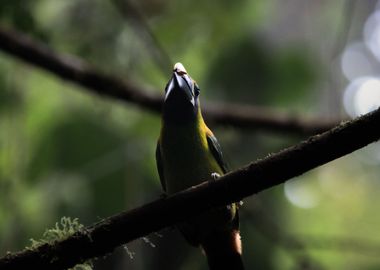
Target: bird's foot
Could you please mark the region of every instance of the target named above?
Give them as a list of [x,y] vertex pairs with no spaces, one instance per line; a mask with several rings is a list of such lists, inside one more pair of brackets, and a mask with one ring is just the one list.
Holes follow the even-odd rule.
[[211,174],[211,178],[214,182],[215,181],[219,178],[221,177],[221,175],[215,172],[214,172],[212,173]]

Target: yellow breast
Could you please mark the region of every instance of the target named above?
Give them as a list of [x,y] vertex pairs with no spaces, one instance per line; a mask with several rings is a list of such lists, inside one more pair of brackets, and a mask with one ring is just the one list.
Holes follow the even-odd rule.
[[211,179],[211,174],[215,172],[220,174],[224,173],[213,156],[208,145],[206,132],[207,128],[202,119],[182,125],[166,125],[162,128],[160,141],[161,145],[161,153],[167,194],[171,194]]

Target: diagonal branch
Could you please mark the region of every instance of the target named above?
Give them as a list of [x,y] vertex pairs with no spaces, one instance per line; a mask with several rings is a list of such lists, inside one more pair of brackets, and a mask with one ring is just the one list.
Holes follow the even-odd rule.
[[297,145],[291,147],[222,176],[218,181],[207,182],[165,198],[154,201],[139,208],[110,217],[65,240],[57,242],[53,245],[44,245],[34,250],[29,250],[7,255],[0,259],[0,269],[64,269],[90,258],[103,255],[108,253],[118,246],[181,221],[188,219],[211,208],[238,201],[243,198],[280,184],[291,178],[302,174],[312,169],[352,152],[378,140],[380,136],[380,108],[373,112],[351,121],[340,125],[320,135],[313,136]]
[[[43,44],[32,39],[21,33],[0,27],[0,49],[7,53],[16,57],[30,64],[34,65],[50,72],[64,79],[80,85],[91,92],[118,99],[135,104],[147,110],[158,113],[161,111],[162,100],[161,95],[145,90],[130,82],[101,72],[83,61],[72,56],[58,54]],[[331,120],[307,119],[280,112],[276,112],[251,106],[213,104],[207,104],[204,111],[206,119],[210,122],[242,128],[254,128],[286,133],[290,133],[302,135],[309,135],[319,133],[329,129],[337,124],[338,120]]]
[[91,92],[115,98],[134,103],[152,111],[157,112],[161,111],[161,96],[143,90],[131,83],[112,76],[101,73],[85,62],[77,58],[67,55],[62,55],[58,54],[43,44],[35,41],[23,34],[10,30],[0,28],[0,49],[26,62],[46,70],[64,79],[78,84],[84,87]]

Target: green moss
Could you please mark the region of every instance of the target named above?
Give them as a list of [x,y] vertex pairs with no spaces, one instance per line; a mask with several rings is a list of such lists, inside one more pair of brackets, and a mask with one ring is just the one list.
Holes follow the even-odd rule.
[[[78,222],[78,218],[71,219],[70,217],[62,217],[60,222],[56,222],[55,226],[53,228],[47,229],[44,233],[42,238],[38,240],[31,239],[31,246],[25,247],[28,249],[35,249],[45,244],[53,244],[57,241],[61,241],[68,238],[74,234],[79,231],[84,231],[84,225]],[[78,264],[68,270],[92,270],[92,262],[89,260],[81,264]]]

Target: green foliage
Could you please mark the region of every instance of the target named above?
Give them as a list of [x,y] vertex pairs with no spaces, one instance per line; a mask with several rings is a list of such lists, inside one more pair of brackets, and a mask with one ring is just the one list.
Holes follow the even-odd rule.
[[[266,41],[259,37],[252,38],[244,34],[242,38],[238,38],[219,52],[221,54],[212,63],[208,78],[207,89],[211,89],[210,93],[216,96],[223,94],[223,98],[227,98],[232,101],[244,103],[254,102],[259,105],[271,105],[282,106],[283,104],[290,105],[295,105],[304,99],[305,95],[317,80],[317,71],[312,63],[310,54],[306,51],[300,52],[293,48],[274,48],[268,49],[271,45]],[[238,64],[235,59],[239,59]],[[229,78],[225,81],[223,78]]]

